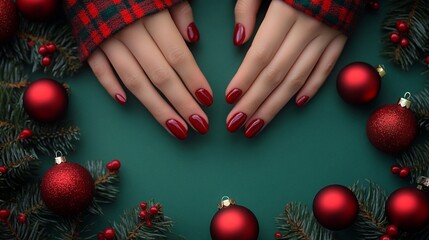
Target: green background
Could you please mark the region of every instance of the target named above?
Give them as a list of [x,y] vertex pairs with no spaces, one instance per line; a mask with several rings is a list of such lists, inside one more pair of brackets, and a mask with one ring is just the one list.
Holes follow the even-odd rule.
[[[417,93],[423,88],[425,76],[420,75],[421,69],[416,67],[410,72],[402,71],[380,56],[380,27],[387,7],[382,5],[382,10],[375,13],[366,13],[347,45],[333,72],[316,97],[305,108],[299,109],[292,102],[286,106],[260,135],[250,140],[245,138],[242,131],[232,134],[225,129],[225,119],[231,108],[224,100],[225,89],[243,59],[249,44],[239,48],[232,46],[232,36],[234,25],[233,9],[235,1],[217,1],[201,0],[192,2],[195,20],[201,35],[200,41],[191,48],[200,67],[211,84],[214,94],[214,105],[205,110],[210,120],[210,131],[205,137],[191,131],[187,140],[179,141],[170,135],[157,123],[146,109],[128,92],[129,100],[125,106],[120,106],[106,93],[88,68],[66,81],[72,88],[68,118],[81,128],[81,140],[77,145],[77,151],[68,156],[68,160],[82,163],[89,160],[101,160],[107,162],[115,158],[122,161],[120,193],[116,202],[105,207],[106,215],[95,231],[100,231],[119,217],[123,210],[136,206],[139,202],[154,198],[163,204],[166,215],[172,217],[175,222],[174,232],[183,235],[189,239],[210,239],[209,228],[210,222],[217,209],[217,203],[225,194],[253,211],[259,220],[260,228],[259,239],[272,239],[275,231],[275,219],[281,212],[286,203],[293,201],[301,201],[311,206],[313,196],[324,186],[335,183],[349,185],[360,179],[372,179],[390,192],[407,182],[389,173],[394,157],[381,153],[368,143],[365,130],[366,122],[370,113],[382,105],[395,102],[407,91]],[[355,61],[364,61],[374,65],[385,64],[388,74],[382,81],[381,91],[377,99],[370,104],[359,107],[346,104],[338,95],[335,84],[337,74],[342,66]],[[266,5],[258,18],[263,18]]]

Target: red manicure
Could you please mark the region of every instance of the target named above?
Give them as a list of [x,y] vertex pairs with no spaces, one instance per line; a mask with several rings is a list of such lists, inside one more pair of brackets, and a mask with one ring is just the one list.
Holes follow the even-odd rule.
[[230,104],[231,104],[235,103],[240,96],[241,96],[242,92],[240,89],[236,88],[232,89],[227,95],[226,98],[226,102]]
[[302,107],[308,102],[309,98],[310,97],[305,95],[303,96],[302,96],[296,100],[296,104],[298,107]]
[[194,128],[201,134],[205,134],[208,132],[209,128],[209,126],[205,119],[200,116],[196,114],[189,116],[189,120]]
[[247,118],[247,116],[246,114],[242,112],[238,112],[228,121],[227,126],[228,131],[232,132],[232,133],[236,131],[240,128],[242,127],[242,126],[245,122]]
[[245,30],[244,26],[240,23],[237,23],[235,27],[234,33],[234,37],[233,40],[235,46],[239,46],[243,44],[244,43],[245,35]]
[[187,28],[187,33],[189,40],[189,42],[194,43],[198,41],[200,36],[199,32],[194,22],[193,22],[189,24]]
[[205,89],[203,88],[199,88],[195,93],[196,96],[199,102],[203,105],[207,107],[209,107],[213,102],[213,98],[211,94]]
[[127,101],[126,98],[119,94],[117,94],[115,95],[115,99],[120,105],[124,105],[126,102]]
[[249,125],[248,126],[245,131],[245,135],[247,138],[251,138],[258,134],[261,129],[262,129],[264,125],[264,121],[261,119],[256,119],[252,121],[251,121]]
[[183,140],[186,138],[188,133],[187,132],[186,128],[178,121],[174,119],[170,119],[166,121],[166,125],[167,127],[173,135],[177,137],[178,139]]

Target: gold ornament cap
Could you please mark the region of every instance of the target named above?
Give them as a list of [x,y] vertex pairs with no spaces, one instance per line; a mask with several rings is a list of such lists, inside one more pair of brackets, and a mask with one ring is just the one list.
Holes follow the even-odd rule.
[[419,176],[417,179],[417,189],[418,189],[425,192],[429,192],[429,178],[424,176]]
[[402,107],[409,109],[411,105],[411,100],[410,102],[411,94],[410,92],[406,92],[403,97],[399,99],[398,104],[399,105]]
[[221,209],[229,207],[229,206],[234,205],[236,204],[235,200],[231,199],[227,196],[223,196],[220,203],[218,204],[218,208]]
[[55,161],[56,165],[60,165],[59,164],[67,162],[66,157],[62,155],[62,152],[60,151],[56,151],[55,156],[56,154]]
[[378,65],[376,68],[376,70],[381,78],[383,78],[386,74],[385,67],[382,65]]

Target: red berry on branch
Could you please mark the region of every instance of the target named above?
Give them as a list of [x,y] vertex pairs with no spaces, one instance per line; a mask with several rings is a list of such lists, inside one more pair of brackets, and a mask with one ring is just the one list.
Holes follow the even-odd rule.
[[396,29],[401,32],[405,32],[409,30],[409,26],[406,22],[402,20],[398,20],[396,23]]
[[397,236],[399,233],[398,228],[394,225],[390,225],[386,228],[386,232],[388,236],[393,237]]
[[148,215],[146,210],[142,210],[139,215],[140,219],[142,220],[146,219],[147,215]]
[[409,176],[409,175],[411,171],[409,167],[404,167],[400,170],[399,175],[401,177],[405,177]]
[[49,66],[51,63],[51,57],[47,56],[44,56],[42,59],[42,65],[45,67]]
[[401,167],[398,165],[393,165],[391,168],[392,175],[393,174],[399,174],[401,170]]
[[150,227],[152,226],[152,222],[151,222],[150,218],[146,218],[146,224],[149,228]]
[[381,240],[391,240],[391,239],[388,235],[384,235],[379,238]]
[[10,210],[6,209],[0,209],[0,220],[2,220],[6,221],[10,215]]
[[370,4],[371,9],[375,11],[378,11],[380,8],[380,3],[377,1],[372,1]]
[[392,32],[394,33],[391,33],[390,37],[390,41],[393,43],[399,43],[400,41],[400,35],[396,32]]
[[29,138],[32,137],[33,134],[31,130],[29,129],[23,129],[20,134],[19,137],[19,139],[24,140]]
[[20,224],[24,224],[27,220],[27,216],[23,213],[19,213],[18,216],[18,221]]
[[27,42],[29,43],[27,43],[29,47],[33,47],[35,44],[35,42],[31,40],[29,41]]
[[107,164],[106,163],[106,167],[110,172],[117,171],[120,169],[121,164],[119,160],[113,160]]
[[113,228],[106,228],[103,233],[104,237],[109,240],[114,238],[115,236],[115,232]]
[[7,171],[8,170],[6,166],[0,166],[0,174],[5,174]]
[[426,56],[425,61],[425,63],[429,65],[429,56]]
[[104,234],[102,233],[98,233],[97,236],[98,240],[105,240]]
[[45,56],[48,52],[48,50],[46,46],[44,45],[43,45],[39,47],[38,51],[40,55]]
[[404,48],[408,46],[409,44],[409,40],[406,38],[402,38],[400,41],[400,43],[401,47],[405,47]]
[[147,203],[146,202],[142,202],[140,203],[140,207],[142,210],[146,210],[147,206]]
[[274,235],[275,239],[281,239],[282,238],[282,234],[280,232],[276,232]]
[[158,214],[159,210],[156,206],[152,206],[149,211],[150,213],[150,214],[154,215]]
[[56,49],[56,45],[54,43],[50,43],[46,45],[46,48],[49,53],[55,53]]

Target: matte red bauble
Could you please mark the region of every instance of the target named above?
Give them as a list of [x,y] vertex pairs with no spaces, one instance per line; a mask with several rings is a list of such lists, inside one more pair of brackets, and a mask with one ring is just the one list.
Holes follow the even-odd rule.
[[49,169],[42,178],[41,187],[41,197],[48,209],[60,215],[73,215],[78,214],[85,210],[92,202],[95,190],[94,181],[89,171],[80,165],[75,163],[66,162],[65,158],[61,156],[56,158],[56,165]]
[[423,192],[415,188],[409,187],[405,187],[397,190],[391,194],[386,202],[386,215],[388,219],[389,223],[393,224],[403,231],[419,231],[429,223],[429,199],[427,195]]
[[362,62],[355,62],[346,66],[342,69],[338,75],[337,80],[337,89],[339,94],[343,99],[345,101],[352,104],[364,104],[369,102],[373,100],[378,94],[380,89],[381,83],[381,79],[385,74],[384,70],[380,65],[376,68],[366,63]]
[[3,42],[10,40],[16,33],[18,29],[18,16],[15,4],[12,0],[0,0],[0,43]]
[[16,0],[16,3],[19,10],[27,19],[34,21],[46,21],[52,18],[56,13],[58,9],[58,5],[60,1],[56,0]]
[[35,81],[28,87],[24,93],[23,100],[24,108],[26,112],[29,116],[35,120],[42,122],[51,122],[56,121],[63,117],[67,109],[68,103],[68,97],[67,93],[65,89],[61,84],[54,80],[50,79],[40,79]]
[[219,210],[213,217],[210,226],[210,230],[211,236],[213,240],[255,240],[258,238],[259,230],[259,225],[256,216],[247,208],[242,206],[236,205],[234,201],[228,198],[224,198],[219,206]]
[[359,206],[358,201],[354,193],[348,188],[344,186],[340,185],[329,185],[318,192],[313,201],[313,213],[318,222],[324,227],[331,230],[341,230],[347,228],[352,225],[356,218],[358,214]]
[[369,140],[375,147],[384,152],[394,154],[403,152],[411,145],[416,137],[418,128],[416,119],[412,111],[409,110],[411,103],[408,99],[401,98],[397,104],[392,104],[386,105],[375,111],[369,118],[367,124],[367,135]]

